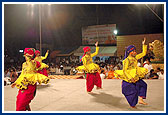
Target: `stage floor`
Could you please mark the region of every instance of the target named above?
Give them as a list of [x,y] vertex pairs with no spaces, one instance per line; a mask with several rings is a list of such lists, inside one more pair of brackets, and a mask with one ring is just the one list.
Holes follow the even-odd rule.
[[[143,105],[137,104],[137,109],[130,109],[130,108],[126,100],[121,91],[121,80],[115,79],[104,79],[103,82],[103,89],[101,90],[96,90],[96,86],[93,90],[93,94],[89,94],[86,92],[85,79],[52,79],[48,85],[38,85],[37,89],[36,96],[32,101],[30,105],[33,112],[34,111],[41,111],[48,112],[46,111],[64,112],[62,111],[68,112],[66,111],[74,112],[76,111],[81,112],[85,112],[92,111],[90,112],[99,111],[110,112],[119,111],[117,112],[126,111],[158,111],[163,112],[164,110],[164,80],[144,80],[146,81],[148,85],[147,94],[147,99],[145,100],[148,104],[147,106]],[[9,86],[4,86],[4,106],[2,109],[3,111],[3,108],[5,112],[10,111],[15,111],[16,105],[15,107],[17,93],[18,89],[14,88],[12,88]]]

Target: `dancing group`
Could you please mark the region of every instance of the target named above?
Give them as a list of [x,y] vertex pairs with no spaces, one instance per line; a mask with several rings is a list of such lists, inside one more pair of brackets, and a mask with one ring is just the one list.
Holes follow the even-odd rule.
[[[136,49],[134,45],[132,45],[128,46],[125,52],[125,56],[123,62],[123,70],[116,70],[114,73],[116,78],[122,79],[122,92],[126,98],[131,108],[136,108],[136,104],[139,103],[139,104],[148,105],[142,99],[146,99],[147,85],[143,80],[144,76],[149,72],[146,68],[140,67],[137,66],[137,60],[138,60],[146,55],[147,47],[147,45],[145,45],[146,38],[142,41],[143,51],[143,52],[139,54],[136,54]],[[30,110],[30,108],[29,104],[34,97],[35,96],[36,88],[36,83],[38,82],[39,84],[44,83],[48,84],[49,80],[45,67],[46,69],[49,66],[43,63],[42,64],[42,60],[46,58],[48,54],[48,50],[47,52],[45,56],[45,57],[40,56],[40,53],[37,49],[36,51],[32,48],[25,48],[24,55],[26,60],[27,61],[23,63],[22,68],[22,72],[18,79],[10,86],[14,87],[16,86],[19,90],[16,103],[16,111],[23,111]],[[98,89],[102,89],[102,81],[98,72],[100,69],[99,65],[93,63],[92,57],[96,56],[97,55],[99,50],[98,43],[97,41],[95,45],[96,47],[96,51],[95,53],[91,53],[91,48],[87,46],[83,48],[84,52],[84,54],[81,59],[80,61],[82,61],[83,65],[76,68],[76,70],[83,72],[87,74],[86,81],[86,85],[87,91],[88,93],[92,93],[92,89],[94,88],[94,85],[96,85]],[[34,58],[33,59],[35,53],[36,57]]]

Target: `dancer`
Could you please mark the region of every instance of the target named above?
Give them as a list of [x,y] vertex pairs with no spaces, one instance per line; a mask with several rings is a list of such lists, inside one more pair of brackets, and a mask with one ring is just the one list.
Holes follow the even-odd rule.
[[96,52],[92,54],[91,55],[91,51],[90,47],[87,46],[83,48],[84,52],[84,54],[80,61],[82,60],[83,64],[83,65],[76,68],[76,70],[87,73],[86,80],[87,91],[89,94],[92,90],[95,84],[97,87],[97,89],[101,89],[102,87],[102,82],[100,76],[100,74],[98,72],[100,68],[97,64],[93,63],[92,58],[93,57],[97,55],[99,50],[98,43],[97,41],[95,44],[96,48]]
[[44,75],[41,74],[36,72],[36,69],[40,67],[40,63],[36,61],[33,60],[34,53],[34,49],[32,48],[25,48],[24,52],[24,56],[26,60],[27,61],[22,64],[22,71],[20,76],[19,77],[11,86],[13,89],[15,86],[19,89],[17,97],[16,106],[16,111],[27,111],[25,110],[31,111],[29,104],[34,97],[36,92],[36,83],[38,82],[39,84],[43,83],[47,84],[48,83],[50,79]]
[[42,56],[40,56],[40,51],[38,50],[36,50],[35,53],[36,56],[34,60],[40,62],[40,66],[41,65],[39,69],[38,67],[38,73],[42,74],[46,76],[48,76],[47,69],[45,69],[50,67],[46,64],[41,62],[43,61],[42,60],[46,59],[48,55],[49,50],[48,49],[44,57]]
[[144,38],[144,40],[142,42],[143,48],[143,52],[137,55],[135,50],[136,50],[135,46],[132,45],[128,46],[126,51],[125,52],[125,56],[123,62],[123,70],[117,70],[114,72],[115,76],[123,80],[122,85],[122,92],[126,98],[129,104],[132,108],[137,108],[135,107],[138,102],[138,95],[139,97],[139,104],[147,105],[148,104],[144,102],[143,99],[146,99],[147,85],[142,79],[148,72],[148,70],[146,68],[140,67],[137,66],[137,60],[141,58],[146,55],[147,47],[147,45],[145,45],[146,38]]

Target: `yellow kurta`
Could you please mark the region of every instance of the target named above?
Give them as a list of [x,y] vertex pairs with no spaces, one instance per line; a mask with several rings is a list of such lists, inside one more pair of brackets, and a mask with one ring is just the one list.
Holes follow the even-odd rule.
[[44,75],[36,72],[37,68],[36,69],[36,64],[32,59],[31,61],[27,61],[22,64],[22,71],[19,77],[15,82],[16,83],[16,87],[19,89],[27,89],[27,85],[29,84],[34,85],[37,81],[39,84],[43,83],[47,84],[48,83],[50,79]]
[[99,65],[98,65],[94,63],[93,62],[92,57],[96,56],[98,54],[99,48],[100,47],[96,47],[96,52],[92,53],[91,55],[87,55],[87,53],[82,59],[83,65],[76,68],[76,70],[80,71],[81,72],[90,73],[94,73],[98,72],[99,68],[100,69]]
[[33,60],[40,62],[40,66],[41,65],[39,69],[38,67],[38,70],[42,70],[44,68],[48,68],[50,66],[46,65],[48,64],[42,63],[42,60],[46,59],[48,55],[48,53],[47,51],[44,57],[42,56],[35,57],[35,59]]
[[115,77],[119,78],[127,82],[132,83],[131,80],[133,78],[136,80],[134,81],[138,81],[140,79],[144,78],[144,77],[148,72],[148,70],[146,68],[140,67],[137,66],[137,62],[139,62],[137,60],[145,56],[146,54],[147,49],[147,45],[143,45],[143,52],[139,54],[138,53],[135,57],[131,57],[129,56],[124,60],[123,61],[123,70],[116,70],[114,73]]

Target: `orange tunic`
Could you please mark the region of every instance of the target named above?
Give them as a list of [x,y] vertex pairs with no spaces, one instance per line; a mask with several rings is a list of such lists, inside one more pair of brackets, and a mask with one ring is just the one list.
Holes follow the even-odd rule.
[[108,74],[107,79],[115,79],[114,72],[115,71],[109,71]]

